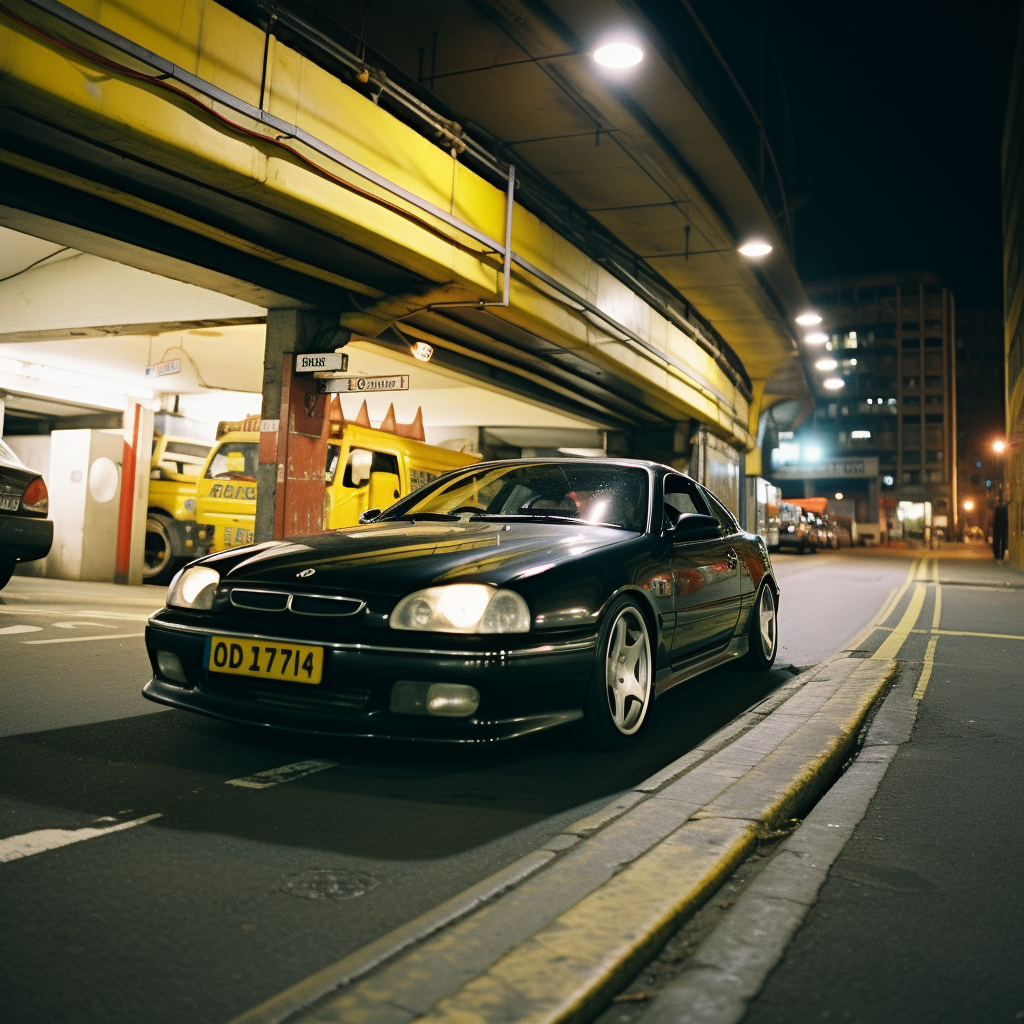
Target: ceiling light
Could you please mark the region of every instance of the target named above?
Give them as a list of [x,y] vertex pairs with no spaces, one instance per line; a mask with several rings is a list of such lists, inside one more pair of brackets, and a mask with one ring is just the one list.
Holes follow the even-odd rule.
[[743,255],[749,258],[757,258],[762,257],[771,252],[773,247],[768,243],[762,240],[754,239],[744,243],[738,247],[738,252]]
[[838,364],[836,360],[826,358],[817,361],[814,366],[819,370],[826,371],[835,370]]
[[826,333],[818,331],[819,332],[811,332],[805,336],[805,341],[809,344],[821,344],[827,342],[829,337]]
[[835,497],[836,501],[843,500],[844,496],[843,492],[836,492]]
[[823,385],[826,389],[833,390],[837,390],[845,386],[845,382],[839,378],[830,378],[823,381]]
[[593,52],[593,58],[597,63],[605,67],[620,69],[634,66],[640,63],[643,58],[643,51],[635,45],[627,42],[614,42],[603,45]]
[[428,362],[432,358],[433,350],[432,346],[427,343],[422,341],[414,342],[410,347],[410,351],[414,358],[421,361]]
[[796,323],[802,326],[814,326],[822,322],[822,317],[814,312],[807,312],[796,317]]

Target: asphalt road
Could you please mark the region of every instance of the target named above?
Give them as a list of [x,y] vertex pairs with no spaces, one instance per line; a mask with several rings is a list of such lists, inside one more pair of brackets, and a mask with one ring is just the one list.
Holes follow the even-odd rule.
[[[1021,871],[1021,838],[1024,804],[1024,576],[989,559],[976,563],[939,560],[939,585],[931,584],[914,629],[898,653],[904,669],[920,680],[932,642],[932,663],[911,740],[900,748],[867,813],[834,865],[817,901],[761,993],[743,1019],[743,1024],[809,1024],[824,1021],[906,1024],[992,1024],[1024,1020],[1024,878]],[[936,591],[941,591],[939,618],[935,622]]]
[[[779,668],[763,676],[719,670],[680,688],[661,701],[640,745],[621,755],[592,754],[571,748],[558,733],[480,752],[298,738],[235,727],[149,704],[138,695],[149,668],[140,637],[145,616],[161,599],[155,591],[17,577],[0,596],[0,883],[0,1003],[11,1020],[219,1024],[512,862],[687,751],[791,676],[784,665],[811,665],[836,649],[865,624],[906,576],[906,563],[866,552],[778,557],[782,587]],[[128,826],[38,853],[2,841],[42,830],[107,829],[120,823]],[[312,759],[330,760],[333,766],[259,789],[230,784],[243,777]],[[48,833],[51,846],[68,835]]]

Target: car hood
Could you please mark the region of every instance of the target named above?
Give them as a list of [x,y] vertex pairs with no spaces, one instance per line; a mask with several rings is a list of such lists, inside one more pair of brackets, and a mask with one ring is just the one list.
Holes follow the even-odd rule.
[[331,590],[399,596],[424,587],[452,582],[485,582],[500,586],[536,575],[566,561],[607,546],[636,539],[637,534],[613,528],[565,524],[475,522],[388,522],[276,542],[238,553],[239,557],[225,575],[228,582],[264,583],[293,588],[299,585],[317,591]]

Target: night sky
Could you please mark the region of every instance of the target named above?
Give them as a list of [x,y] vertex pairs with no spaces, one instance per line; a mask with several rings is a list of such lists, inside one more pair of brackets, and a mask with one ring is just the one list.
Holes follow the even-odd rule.
[[939,4],[918,0],[821,4],[820,0],[784,0],[757,2],[705,0],[694,7],[752,95],[757,94],[757,11],[765,10],[767,124],[774,129],[776,153],[782,150],[775,60],[788,94],[795,158],[791,195],[807,198],[796,214],[796,252],[799,271],[805,282],[846,273],[930,268],[940,274],[962,309],[987,304],[1002,309],[1000,151],[1020,0],[985,0],[972,4]]

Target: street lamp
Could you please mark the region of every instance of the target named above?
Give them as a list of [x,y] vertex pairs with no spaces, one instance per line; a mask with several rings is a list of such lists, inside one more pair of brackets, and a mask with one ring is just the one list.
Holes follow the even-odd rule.
[[623,41],[616,41],[607,43],[597,48],[592,55],[595,62],[605,67],[616,69],[621,69],[635,66],[641,62],[644,55],[642,50],[635,44]]
[[968,513],[972,511],[974,507],[974,503],[970,500],[966,500],[963,504],[964,511]]
[[994,441],[993,447],[994,451],[998,454],[1002,454],[1004,451],[1006,446],[1004,441],[1000,440]]

